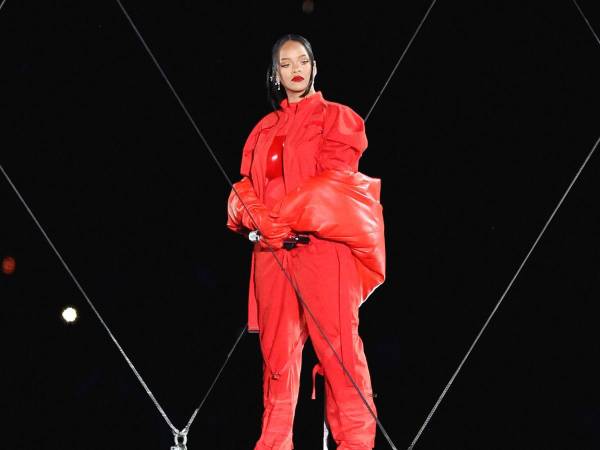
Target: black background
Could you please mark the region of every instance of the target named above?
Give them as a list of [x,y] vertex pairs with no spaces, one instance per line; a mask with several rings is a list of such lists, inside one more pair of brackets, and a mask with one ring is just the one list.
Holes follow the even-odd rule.
[[[361,162],[361,172],[382,178],[389,277],[361,309],[361,330],[371,370],[380,418],[399,448],[406,448],[598,136],[600,47],[571,2],[439,1],[367,123],[369,147]],[[0,99],[1,122],[0,163],[6,169],[177,427],[184,427],[245,322],[250,246],[225,228],[225,204],[230,189],[123,16],[115,2],[42,2],[9,0],[0,12]],[[597,206],[600,155],[594,155],[415,448],[424,449],[600,449],[599,339],[598,328],[600,216]],[[327,99],[345,103],[364,117],[429,5],[425,2],[316,2],[313,14],[303,13],[301,1],[207,2],[180,0],[168,2],[129,1],[125,4],[227,171],[237,180],[242,144],[254,124],[268,111],[263,85],[272,43],[284,32],[302,33],[312,42],[318,63],[317,87]],[[2,373],[3,449],[168,449],[172,442],[169,430],[4,178],[0,183],[0,258],[12,254],[18,263],[14,276],[0,275],[3,362]],[[190,432],[189,449],[251,449],[261,430],[261,361],[255,334],[244,337]],[[297,450],[320,449],[323,397],[310,401],[310,372],[305,369],[295,428]],[[600,30],[600,11],[594,0],[579,0],[594,27]],[[76,325],[66,326],[59,317],[64,305],[76,305],[81,316]],[[307,348],[304,368],[311,367],[315,357]],[[376,449],[390,448],[379,434]]]

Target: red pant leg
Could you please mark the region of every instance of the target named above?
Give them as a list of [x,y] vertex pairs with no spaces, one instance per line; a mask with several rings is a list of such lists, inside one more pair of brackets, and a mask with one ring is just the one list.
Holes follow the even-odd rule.
[[[293,448],[292,437],[294,414],[298,396],[300,377],[302,349],[307,336],[306,329],[301,310],[294,291],[280,269],[270,252],[255,252],[255,285],[258,309],[259,335],[264,364],[263,379],[263,400],[264,408],[261,436],[254,450],[289,450]],[[282,250],[276,253],[285,266],[287,266],[289,255],[286,251]]]
[[[362,343],[358,334],[358,312],[360,297],[356,264],[348,248],[342,244],[313,239],[309,245],[291,252],[291,270],[307,305],[319,321],[323,330],[338,353],[342,358],[346,367],[363,393],[372,411],[377,413],[373,401],[370,377]],[[338,450],[364,450],[373,448],[376,429],[375,421],[311,318],[305,313],[305,318],[313,346],[323,368],[326,383],[326,413],[333,437],[338,445]]]

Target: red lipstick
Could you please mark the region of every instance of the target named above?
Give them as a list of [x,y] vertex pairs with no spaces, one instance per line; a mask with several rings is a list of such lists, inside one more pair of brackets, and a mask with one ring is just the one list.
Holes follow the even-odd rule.
[[298,76],[293,77],[292,80],[294,82],[300,82],[304,80],[304,78],[303,77],[298,75]]

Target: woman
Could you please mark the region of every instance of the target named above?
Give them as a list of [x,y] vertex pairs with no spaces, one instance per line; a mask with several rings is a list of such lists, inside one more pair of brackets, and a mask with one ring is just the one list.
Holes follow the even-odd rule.
[[[263,118],[251,132],[243,149],[241,172],[243,179],[234,185],[228,204],[228,228],[244,234],[259,229],[260,239],[254,246],[249,297],[249,331],[258,332],[264,364],[263,385],[264,410],[261,436],[254,450],[289,450],[293,448],[292,437],[293,420],[298,394],[303,344],[310,337],[320,363],[312,370],[325,376],[326,418],[339,450],[364,450],[374,448],[375,420],[319,330],[325,333],[364,396],[374,414],[375,409],[367,364],[358,330],[358,308],[370,293],[384,280],[383,222],[379,200],[379,182],[357,172],[359,159],[367,144],[363,120],[348,107],[325,100],[320,92],[314,90],[316,64],[309,41],[299,35],[287,35],[276,41],[272,51],[272,63],[267,74],[267,84],[274,111]],[[310,242],[282,249],[283,241],[296,233],[307,233]],[[319,325],[312,318],[298,299],[292,283],[296,286]],[[282,271],[279,261],[289,276]]]

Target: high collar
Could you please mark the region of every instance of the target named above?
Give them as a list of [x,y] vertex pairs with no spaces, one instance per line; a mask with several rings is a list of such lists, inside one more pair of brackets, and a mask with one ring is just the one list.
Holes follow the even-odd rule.
[[300,111],[310,106],[311,105],[315,105],[320,102],[324,101],[321,91],[317,91],[310,96],[302,98],[303,99],[298,102],[290,104],[287,98],[281,101],[280,105],[284,112],[292,112],[292,113]]

